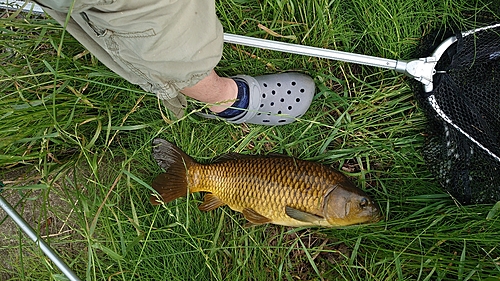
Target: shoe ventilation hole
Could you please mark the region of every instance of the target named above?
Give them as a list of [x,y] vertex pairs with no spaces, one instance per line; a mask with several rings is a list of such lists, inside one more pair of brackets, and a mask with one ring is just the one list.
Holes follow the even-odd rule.
[[287,122],[287,120],[283,119],[281,119],[277,122],[282,123]]
[[289,95],[291,95],[292,91],[290,90],[288,90],[287,93]]
[[260,104],[261,109],[263,106],[264,108],[264,104]]
[[281,97],[280,102],[285,102],[285,100],[286,99],[282,98]]
[[282,114],[282,111],[278,111],[277,114]]
[[288,106],[288,110],[292,110],[292,106]]
[[277,94],[276,93],[275,89],[274,91],[273,89],[271,93],[273,94],[271,95],[273,95]]
[[263,86],[266,87],[268,86],[267,83],[263,83]]
[[267,123],[271,122],[269,121],[271,120],[265,119],[263,120],[262,121],[262,122]]
[[281,87],[281,83],[277,83],[277,86],[280,87]]
[[300,102],[300,98],[296,98],[296,102]]
[[294,82],[293,80],[291,83],[292,86],[295,86],[296,84],[295,80]]
[[271,101],[270,106],[274,106],[274,104],[276,103],[272,102]]
[[257,113],[257,116],[260,116],[261,114],[262,113]]
[[305,89],[300,89],[300,92],[303,93],[305,92]]
[[265,100],[266,97],[266,94],[264,94],[266,93],[262,94],[262,96]]

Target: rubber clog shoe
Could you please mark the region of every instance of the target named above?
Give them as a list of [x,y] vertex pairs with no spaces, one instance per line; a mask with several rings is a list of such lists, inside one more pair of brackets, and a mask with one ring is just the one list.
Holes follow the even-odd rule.
[[228,118],[221,118],[214,114],[208,113],[199,113],[199,115],[208,118],[220,118],[232,123],[246,123],[266,125],[284,125],[292,122],[299,118],[306,112],[310,105],[314,96],[315,90],[315,84],[313,79],[306,75],[299,73],[292,72],[288,73],[273,74],[254,77],[243,75],[238,75],[232,78],[245,81],[249,87],[249,106],[244,112],[234,117]]

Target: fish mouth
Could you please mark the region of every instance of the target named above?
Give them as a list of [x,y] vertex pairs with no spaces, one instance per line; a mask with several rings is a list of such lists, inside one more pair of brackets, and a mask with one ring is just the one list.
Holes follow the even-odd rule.
[[382,213],[377,209],[374,213],[372,218],[371,222],[376,223],[374,222],[378,222],[384,219],[384,217]]
[[379,206],[379,205],[372,200],[371,199],[372,207],[372,222],[378,222],[384,219],[384,215],[383,215]]
[[384,217],[383,215],[379,215],[379,216],[374,218],[372,222],[375,222],[373,223],[381,221],[385,218]]

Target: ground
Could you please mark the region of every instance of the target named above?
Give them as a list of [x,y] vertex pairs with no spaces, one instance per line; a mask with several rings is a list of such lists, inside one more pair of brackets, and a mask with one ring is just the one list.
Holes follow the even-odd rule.
[[[61,190],[52,190],[48,192],[44,190],[23,189],[23,186],[39,184],[39,179],[36,172],[27,167],[20,168],[12,169],[8,172],[0,171],[1,178],[4,184],[18,188],[5,190],[1,194],[36,232],[42,234],[42,238],[58,253],[62,256],[73,256],[85,246],[78,242],[82,238],[70,227],[75,224],[72,206],[61,195],[65,193]],[[5,268],[0,273],[0,280],[6,280],[19,276],[21,259],[27,261],[24,270],[28,270],[30,264],[36,267],[41,266],[39,259],[47,259],[30,238],[22,232],[15,222],[7,215],[5,211],[0,209],[0,229],[0,257],[0,267]],[[61,185],[53,184],[50,189],[58,189]],[[49,243],[55,241],[54,245]]]

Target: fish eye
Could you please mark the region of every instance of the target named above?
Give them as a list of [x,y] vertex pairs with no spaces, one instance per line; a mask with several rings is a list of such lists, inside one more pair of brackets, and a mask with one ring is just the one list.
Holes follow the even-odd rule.
[[368,206],[368,199],[364,197],[360,200],[359,206],[363,209]]

